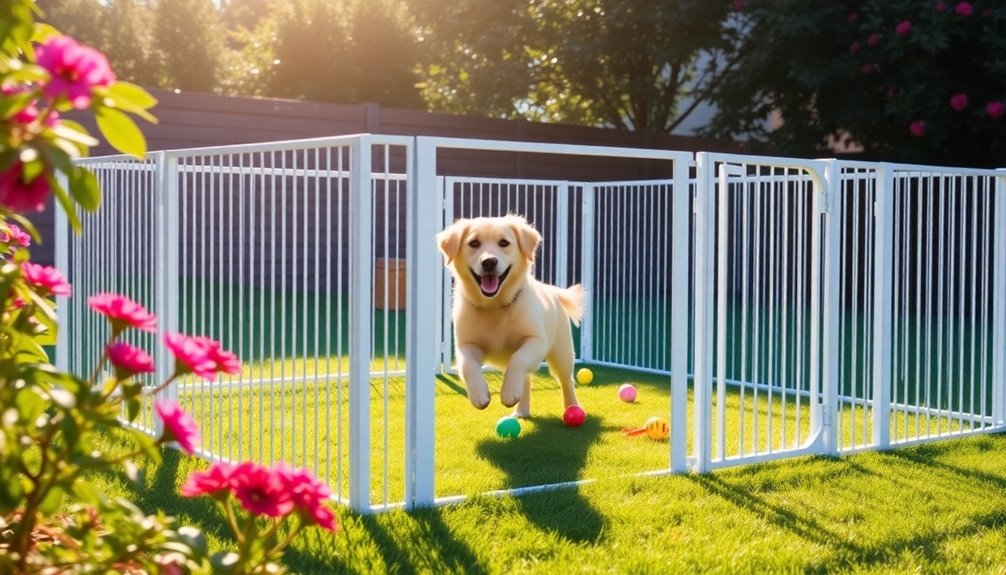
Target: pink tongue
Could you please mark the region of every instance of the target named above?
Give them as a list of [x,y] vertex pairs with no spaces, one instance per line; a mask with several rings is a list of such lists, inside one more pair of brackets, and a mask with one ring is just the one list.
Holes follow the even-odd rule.
[[491,294],[497,290],[499,283],[499,277],[496,275],[487,275],[489,274],[481,276],[481,288],[483,292]]

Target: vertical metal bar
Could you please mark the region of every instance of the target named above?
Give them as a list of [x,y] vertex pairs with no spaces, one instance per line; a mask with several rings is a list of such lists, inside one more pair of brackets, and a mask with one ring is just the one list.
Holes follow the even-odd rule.
[[437,225],[436,202],[427,201],[436,194],[437,146],[421,137],[415,139],[414,150],[410,150],[410,187],[413,195],[407,203],[407,212],[409,225],[407,247],[408,298],[407,303],[407,410],[406,505],[410,508],[432,505],[434,498],[435,413],[434,391],[435,359],[435,340],[429,332],[435,320],[433,306],[418,305],[433,298],[434,284],[441,273],[436,261],[437,255],[434,237],[438,230]]
[[371,168],[371,136],[361,136],[355,140],[351,150],[350,187],[350,304],[349,315],[350,335],[349,339],[350,417],[349,431],[350,453],[350,506],[357,512],[364,513],[370,510],[370,370],[372,338],[372,299],[373,247],[370,239],[372,235]]
[[725,460],[726,428],[726,388],[728,312],[727,305],[729,246],[729,216],[730,184],[727,178],[732,175],[744,175],[728,169],[728,164],[720,163],[718,173],[719,184],[717,197],[718,223],[716,230],[717,235],[716,252],[716,304],[717,308],[716,345],[716,370],[715,374],[716,392],[716,422],[717,432],[715,442],[715,459],[721,461]]
[[1006,421],[1006,356],[1003,352],[1006,347],[1006,176],[996,177],[995,193],[993,198],[994,208],[994,244],[992,264],[994,267],[992,289],[992,326],[993,338],[992,353],[994,358],[992,382],[992,420],[994,426],[1002,426]]
[[874,267],[873,368],[873,401],[874,405],[872,439],[874,446],[883,449],[889,446],[890,440],[890,381],[891,343],[892,265],[891,235],[893,212],[891,208],[891,198],[893,190],[893,174],[890,166],[882,164],[878,170],[878,180],[880,184],[876,191],[874,208],[876,221],[873,263]]
[[[581,282],[587,294],[581,326],[580,339],[580,357],[585,362],[593,361],[593,336],[595,304],[598,294],[594,286],[596,269],[598,264],[595,257],[595,214],[596,188],[594,184],[584,184],[582,189],[581,206]],[[685,229],[689,227],[686,222]]]
[[694,432],[695,470],[700,473],[708,470],[711,451],[711,407],[710,394],[712,382],[713,310],[713,299],[708,291],[712,288],[713,268],[712,246],[715,220],[715,214],[711,206],[711,197],[715,192],[714,159],[706,153],[699,153],[696,158],[698,178],[695,201],[695,249],[694,296],[695,300],[694,385]]
[[[816,241],[819,235],[823,250],[820,275],[821,281],[812,282],[812,300],[822,298],[820,329],[811,328],[812,337],[822,337],[822,343],[819,355],[817,345],[811,344],[811,378],[815,378],[816,366],[821,365],[821,400],[811,394],[812,405],[820,405],[820,409],[811,409],[811,434],[821,430],[823,437],[823,447],[826,454],[838,454],[839,450],[837,427],[834,422],[838,414],[838,394],[840,353],[839,342],[841,282],[839,277],[841,264],[841,237],[843,210],[843,172],[840,163],[831,160],[825,167],[825,188],[814,195],[814,208],[812,212],[815,223],[813,235]],[[812,259],[816,259],[819,250],[812,248]],[[818,221],[823,217],[825,221],[823,227]],[[812,318],[818,315],[812,311]]]
[[569,241],[569,185],[568,181],[562,181],[557,187],[557,205],[555,209],[555,229],[553,241],[555,248],[555,285],[562,287],[568,286]]
[[[155,314],[158,318],[158,340],[163,341],[166,333],[178,331],[179,252],[178,247],[182,234],[176,233],[179,228],[179,212],[178,159],[158,151],[153,157],[158,178],[156,182],[157,220],[154,233],[161,273],[160,277],[155,278],[157,294],[155,298]],[[156,355],[155,376],[158,383],[166,381],[174,369],[174,358],[163,352]],[[178,400],[178,384],[176,380],[161,392],[160,399]],[[155,418],[156,432],[160,435],[162,423],[159,418]]]
[[[67,277],[72,285],[75,279],[71,274],[69,250],[71,237],[69,227],[69,218],[62,208],[57,207],[54,211],[54,259],[55,267]],[[70,305],[65,302],[57,306],[57,320],[58,324],[54,363],[58,371],[65,373],[70,371]],[[67,189],[68,180],[64,172],[57,172],[57,178],[62,189]],[[79,329],[79,325],[75,325],[74,329]]]
[[[672,318],[671,351],[671,472],[687,472],[687,388],[689,323],[688,319],[689,293],[686,281],[675,281],[672,286],[671,314]],[[688,278],[689,245],[691,212],[689,206],[691,193],[689,181],[689,161],[683,158],[676,158],[673,166],[672,244],[671,277],[676,278]],[[585,258],[583,272],[595,264]]]

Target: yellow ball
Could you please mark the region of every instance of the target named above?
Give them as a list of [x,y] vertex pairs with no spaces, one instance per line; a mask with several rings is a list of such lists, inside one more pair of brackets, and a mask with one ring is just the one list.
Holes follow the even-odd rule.
[[593,374],[591,370],[586,368],[580,368],[576,373],[576,378],[578,383],[586,385],[592,382],[593,378]]

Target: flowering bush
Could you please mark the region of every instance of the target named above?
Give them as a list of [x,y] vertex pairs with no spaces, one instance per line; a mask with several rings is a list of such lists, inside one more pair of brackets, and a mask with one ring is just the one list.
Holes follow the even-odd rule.
[[[107,318],[109,336],[94,370],[86,379],[54,369],[43,348],[56,342],[55,300],[73,295],[72,287],[58,269],[30,262],[28,248],[38,235],[21,212],[41,210],[52,193],[78,231],[77,208],[96,210],[100,200],[99,184],[91,172],[72,163],[97,142],[79,124],[61,118],[61,112],[84,109],[94,114],[101,134],[118,150],[138,156],[145,153],[145,140],[130,115],[154,121],[149,111],[156,101],[139,87],[117,81],[103,54],[36,22],[33,0],[8,0],[0,4],[0,136],[0,440],[0,573],[114,572],[119,573],[274,573],[282,570],[273,562],[299,531],[313,524],[332,531],[338,527],[333,513],[326,505],[330,491],[307,471],[220,462],[191,476],[182,491],[188,497],[206,494],[220,502],[233,529],[238,551],[210,554],[198,529],[177,526],[164,514],[148,515],[127,501],[108,499],[87,482],[88,474],[96,470],[119,470],[134,478],[138,457],[160,463],[160,447],[170,443],[191,454],[199,447],[199,431],[193,419],[171,400],[153,405],[163,430],[157,438],[132,428],[144,404],[179,377],[191,374],[213,381],[220,373],[235,374],[242,368],[237,357],[212,339],[167,332],[163,343],[176,359],[171,377],[155,387],[145,386],[136,376],[155,372],[152,356],[122,339],[129,330],[157,332],[157,318],[140,304],[118,294],[96,294],[87,299],[91,310]],[[127,446],[123,453],[109,453],[101,448],[111,438]],[[281,524],[297,521],[280,541]],[[245,511],[240,515],[229,498],[231,493]]]
[[[718,87],[714,99],[719,109],[706,132],[710,135],[750,134],[771,143],[773,153],[829,156],[834,153],[826,148],[837,143],[867,159],[991,167],[1003,166],[1006,148],[1006,4],[989,0],[849,0],[841,2],[816,2],[749,0],[737,21],[736,66]],[[764,122],[771,113],[775,121]]]

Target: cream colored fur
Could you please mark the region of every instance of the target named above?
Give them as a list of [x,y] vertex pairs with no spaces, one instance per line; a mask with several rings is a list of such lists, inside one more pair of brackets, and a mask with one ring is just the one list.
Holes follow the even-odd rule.
[[[530,373],[538,369],[543,360],[547,363],[551,373],[561,386],[564,406],[577,405],[573,379],[574,351],[570,321],[578,325],[582,317],[584,293],[582,287],[577,285],[564,289],[537,281],[531,273],[541,236],[522,216],[510,215],[496,218],[460,219],[439,234],[437,240],[447,266],[454,275],[453,317],[458,367],[470,401],[476,408],[485,409],[490,403],[490,392],[482,371],[484,363],[505,370],[500,399],[506,407],[515,407],[514,414],[526,418],[530,413]],[[498,284],[486,283],[498,291],[485,294],[476,276],[504,275]],[[497,273],[487,272],[485,266],[494,260]]]

